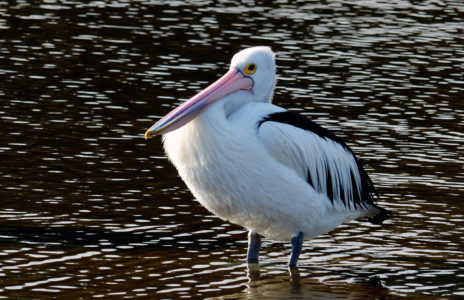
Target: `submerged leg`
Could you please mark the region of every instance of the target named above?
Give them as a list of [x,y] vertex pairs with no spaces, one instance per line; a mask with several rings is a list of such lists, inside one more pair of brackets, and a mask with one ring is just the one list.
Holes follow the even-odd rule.
[[249,231],[248,240],[248,244],[247,263],[250,264],[258,264],[258,260],[261,243],[261,237],[255,232],[251,230]]
[[292,245],[292,251],[289,263],[289,268],[296,268],[297,262],[302,249],[303,241],[303,234],[304,233],[300,232],[298,234],[293,237],[291,241]]

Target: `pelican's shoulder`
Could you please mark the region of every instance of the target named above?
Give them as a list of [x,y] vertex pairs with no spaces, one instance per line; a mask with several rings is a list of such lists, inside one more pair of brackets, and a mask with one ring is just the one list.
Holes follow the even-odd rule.
[[338,144],[351,152],[351,151],[344,141],[328,130],[302,115],[295,112],[290,111],[286,110],[280,110],[282,111],[277,111],[267,114],[259,121],[258,126],[259,127],[266,122],[275,122],[289,125],[303,130],[314,134],[321,138],[332,141]]

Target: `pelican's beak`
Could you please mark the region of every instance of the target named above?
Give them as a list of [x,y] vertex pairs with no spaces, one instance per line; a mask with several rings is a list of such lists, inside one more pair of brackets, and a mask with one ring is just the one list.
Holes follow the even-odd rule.
[[164,134],[179,128],[186,124],[197,116],[212,103],[222,98],[227,95],[239,90],[244,90],[251,91],[253,84],[253,80],[249,77],[243,74],[239,69],[231,68],[228,72],[215,82],[199,93],[173,110],[161,119],[146,131],[145,136],[146,140],[151,135]]

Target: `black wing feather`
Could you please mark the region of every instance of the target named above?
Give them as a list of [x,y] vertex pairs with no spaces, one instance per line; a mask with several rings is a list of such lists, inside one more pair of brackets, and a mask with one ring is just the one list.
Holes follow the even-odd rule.
[[[355,182],[353,173],[350,174],[352,181],[352,199],[354,207],[361,206],[365,206],[367,204],[375,205],[374,202],[373,197],[378,195],[373,183],[361,163],[348,145],[346,145],[344,141],[329,131],[305,117],[297,113],[289,111],[271,113],[263,118],[258,124],[258,129],[264,122],[277,122],[286,124],[305,130],[309,131],[319,136],[324,139],[329,139],[339,144],[353,156],[361,179],[361,189],[359,192]],[[333,187],[330,173],[328,173],[327,179],[328,195],[333,204]],[[344,205],[350,207],[350,204],[344,198],[344,192],[340,191],[341,200]],[[308,173],[308,184],[313,185],[310,177]]]

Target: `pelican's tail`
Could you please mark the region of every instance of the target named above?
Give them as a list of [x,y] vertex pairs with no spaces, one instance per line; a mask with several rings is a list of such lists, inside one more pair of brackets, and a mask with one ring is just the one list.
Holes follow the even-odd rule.
[[381,224],[387,219],[391,216],[391,212],[384,208],[380,207],[375,204],[369,204],[370,207],[368,216],[368,220],[373,224],[379,225]]

